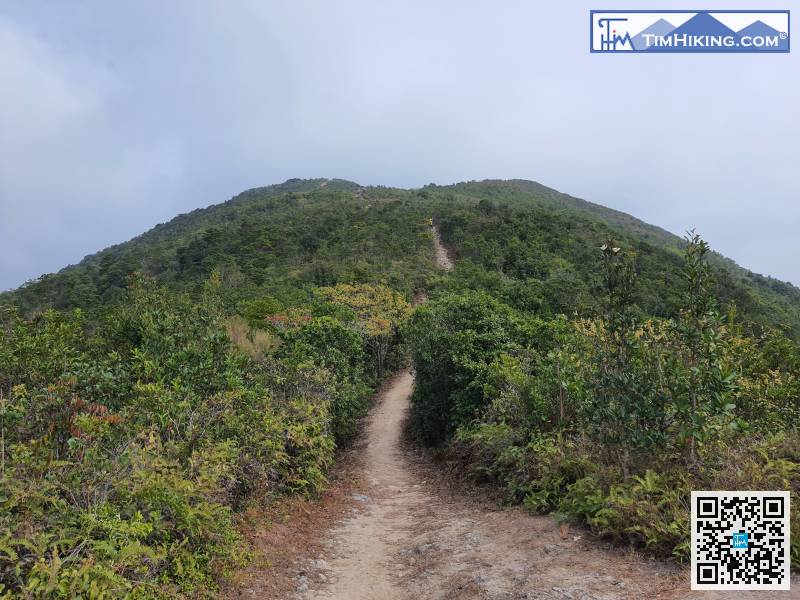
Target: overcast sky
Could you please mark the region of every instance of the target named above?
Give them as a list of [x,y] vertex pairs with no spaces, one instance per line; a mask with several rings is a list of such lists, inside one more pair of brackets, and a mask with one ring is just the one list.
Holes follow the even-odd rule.
[[[624,211],[676,233],[695,226],[715,248],[750,269],[800,284],[800,112],[800,47],[789,55],[601,55],[588,53],[588,11],[609,3],[508,1],[239,1],[39,2],[32,0],[0,0],[0,289],[11,288],[141,232],[182,212],[225,200],[247,188],[280,182],[291,177],[338,177],[365,183],[407,187],[489,178],[525,178]],[[707,0],[703,8],[754,8],[754,2]],[[685,8],[685,2],[660,1],[656,8]],[[628,0],[610,8],[646,7]],[[793,0],[769,8],[798,8]]]

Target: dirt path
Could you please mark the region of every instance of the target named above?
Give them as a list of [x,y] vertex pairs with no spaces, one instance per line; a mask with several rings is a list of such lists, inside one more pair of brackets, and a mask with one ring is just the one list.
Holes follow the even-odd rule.
[[392,558],[397,551],[403,548],[408,534],[415,526],[415,516],[427,499],[403,460],[400,444],[400,425],[403,420],[413,380],[409,373],[403,373],[383,395],[380,403],[374,408],[368,428],[364,467],[369,490],[355,496],[365,504],[365,510],[347,521],[332,533],[336,557],[328,565],[328,570],[333,579],[332,583],[311,594],[310,597],[348,600],[403,597],[398,577],[402,572],[401,565]]
[[[332,531],[324,553],[304,575],[298,598],[326,600],[435,599],[561,599],[726,598],[721,594],[691,594],[688,589],[688,572],[644,558],[632,553],[609,548],[578,530],[562,535],[552,518],[533,516],[518,508],[500,508],[447,491],[453,489],[432,479],[436,477],[435,467],[416,458],[403,447],[401,436],[414,380],[411,373],[404,372],[383,392],[370,417],[363,465],[364,489],[353,493],[361,508]],[[758,594],[738,593],[737,598],[764,598]],[[795,592],[782,597],[798,597]]]
[[672,575],[665,572],[663,581],[642,587],[637,581],[650,565],[630,565],[622,559],[623,568],[610,571],[606,554],[586,549],[579,534],[562,539],[552,519],[531,517],[518,510],[489,510],[477,502],[450,496],[422,477],[426,475],[405,453],[400,438],[413,384],[412,374],[405,372],[386,390],[372,413],[367,432],[364,466],[368,488],[360,495],[364,508],[332,532],[329,557],[322,570],[326,584],[314,585],[303,597],[319,599],[496,598],[625,598],[631,593],[636,597],[657,597],[658,592],[674,587]]
[[447,250],[442,243],[439,231],[436,225],[431,226],[437,265],[444,270],[452,270],[454,264]]
[[[444,599],[476,598],[487,599],[538,599],[717,598],[712,594],[690,594],[687,571],[645,559],[632,553],[604,547],[581,532],[561,532],[552,518],[533,516],[518,508],[502,508],[466,497],[442,482],[435,466],[406,449],[401,440],[413,385],[413,374],[404,371],[382,392],[369,418],[360,479],[366,489],[352,494],[362,506],[331,532],[325,554],[304,577],[299,597],[318,600]],[[431,227],[438,266],[449,271],[454,265],[442,243],[436,226]]]

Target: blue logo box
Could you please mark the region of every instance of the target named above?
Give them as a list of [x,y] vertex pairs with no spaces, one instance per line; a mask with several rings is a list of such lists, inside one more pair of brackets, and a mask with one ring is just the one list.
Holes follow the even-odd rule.
[[790,10],[627,10],[590,10],[590,52],[597,53],[790,53]]
[[749,544],[748,533],[746,532],[736,532],[732,534],[732,540],[731,547],[735,549],[748,549]]

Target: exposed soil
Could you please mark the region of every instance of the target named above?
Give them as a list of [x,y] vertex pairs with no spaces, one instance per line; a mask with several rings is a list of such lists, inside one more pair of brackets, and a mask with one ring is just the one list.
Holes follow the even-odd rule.
[[[296,590],[296,598],[353,600],[366,599],[451,599],[462,598],[501,599],[529,598],[533,599],[724,598],[722,593],[690,593],[687,570],[650,560],[634,553],[608,547],[581,531],[562,531],[552,518],[531,515],[519,508],[501,508],[477,497],[464,497],[448,483],[437,480],[435,467],[403,446],[401,435],[413,384],[413,374],[404,372],[385,390],[370,416],[364,459],[364,488],[354,495],[362,505],[358,512],[334,528],[314,570],[308,571]],[[763,594],[738,593],[737,598],[764,598]],[[797,597],[796,592],[782,597]]]
[[[298,579],[304,576],[304,565],[308,558],[320,555],[326,547],[332,527],[350,516],[355,509],[357,502],[352,496],[353,490],[363,487],[358,475],[362,472],[358,453],[362,448],[358,446],[341,455],[326,492],[316,499],[289,497],[265,510],[254,509],[245,514],[243,532],[253,545],[254,559],[248,568],[237,573],[225,586],[221,594],[222,598],[251,598],[280,599],[293,597],[297,589]],[[315,567],[312,560],[308,567]]]
[[439,267],[446,270],[452,270],[454,264],[448,252],[448,251],[442,243],[440,234],[436,225],[433,225],[431,229],[436,256],[436,261]]

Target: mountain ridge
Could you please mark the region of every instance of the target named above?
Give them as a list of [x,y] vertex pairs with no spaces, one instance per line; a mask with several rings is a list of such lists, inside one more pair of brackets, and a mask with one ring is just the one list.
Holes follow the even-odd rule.
[[[117,297],[129,272],[142,271],[186,291],[196,291],[199,279],[214,266],[221,266],[254,287],[270,284],[284,291],[299,281],[378,281],[395,276],[397,286],[410,292],[415,280],[433,272],[419,245],[427,233],[419,224],[426,218],[464,208],[467,221],[481,203],[495,203],[514,211],[552,213],[563,222],[591,229],[629,237],[634,245],[647,244],[672,256],[653,260],[675,262],[685,244],[679,236],[621,211],[567,194],[537,182],[523,179],[468,181],[447,185],[430,184],[417,189],[362,185],[343,179],[291,179],[282,183],[245,190],[226,201],[181,214],[129,240],[90,254],[79,262],[0,295],[0,303],[9,302],[29,312],[48,308],[90,307]],[[800,334],[800,290],[791,284],[751,272],[718,253],[711,258],[726,280],[726,299],[741,298],[757,312],[775,314],[763,320],[770,325],[785,325]],[[399,272],[384,276],[385,264]],[[362,228],[351,240],[352,229]]]

